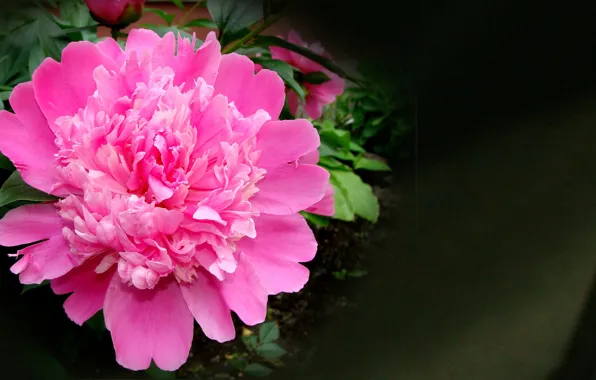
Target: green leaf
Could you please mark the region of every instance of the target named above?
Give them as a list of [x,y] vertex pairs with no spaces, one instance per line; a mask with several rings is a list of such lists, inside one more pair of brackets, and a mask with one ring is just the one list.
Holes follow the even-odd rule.
[[391,171],[391,169],[388,165],[383,162],[376,160],[363,157],[359,157],[354,163],[354,169],[360,169],[372,171]]
[[78,28],[90,25],[90,24],[95,23],[90,14],[88,7],[82,1],[78,0],[61,0],[60,3],[60,18],[65,21],[71,26]]
[[[345,196],[352,208],[355,214],[372,222],[376,222],[379,215],[379,206],[378,201],[372,190],[371,186],[363,182],[359,176],[353,172],[347,171],[330,170],[331,177],[330,182],[336,187],[340,189]],[[337,210],[336,215],[337,218]]]
[[266,343],[259,346],[256,350],[257,354],[266,359],[275,359],[279,358],[283,356],[287,353],[284,349],[275,343]]
[[32,289],[33,289],[49,285],[50,283],[50,281],[49,280],[45,280],[39,284],[31,284],[23,285],[23,288],[21,294],[22,295],[28,291]]
[[320,157],[329,156],[333,156],[338,153],[336,149],[331,147],[323,142],[321,142],[321,143],[318,150],[319,150],[319,153]]
[[262,364],[258,363],[252,363],[247,366],[246,367],[244,371],[247,375],[257,377],[264,377],[268,375],[272,372],[272,369]]
[[228,360],[231,365],[237,370],[240,371],[244,371],[244,368],[245,370],[247,364],[245,359],[241,357],[232,357],[234,358],[228,359]]
[[352,141],[350,143],[349,149],[356,152],[365,152],[364,148],[363,148],[359,145]]
[[338,280],[344,280],[346,276],[347,272],[345,268],[344,270],[343,267],[340,271],[336,271],[332,272],[332,275]]
[[4,183],[0,190],[0,207],[4,206],[16,201],[43,201],[53,200],[57,199],[53,196],[40,191],[30,186],[24,182],[19,172],[15,170],[11,175]]
[[301,81],[305,83],[314,84],[321,84],[326,82],[330,80],[330,79],[325,73],[321,72],[312,72],[305,74],[301,75]]
[[319,132],[321,141],[332,147],[341,147],[346,149],[350,149],[351,136],[350,132],[346,130],[336,129],[324,129]]
[[320,157],[319,160],[318,165],[330,170],[347,171],[352,172],[352,169],[348,166],[331,157],[327,156],[323,157]]
[[172,23],[176,15],[170,14],[158,8],[151,8],[145,7],[144,10],[155,14],[162,18],[167,24],[168,26],[172,26]]
[[248,1],[226,0],[207,0],[207,7],[212,19],[218,27],[221,35],[237,32],[250,26],[263,18],[263,10],[262,1]]
[[185,24],[186,27],[199,27],[206,28],[215,29],[217,28],[217,24],[211,20],[207,19],[195,19]]
[[307,212],[303,211],[299,213],[309,222],[317,226],[322,227],[327,227],[329,224],[329,218],[325,216],[314,214]]
[[[192,35],[186,31],[177,26],[168,26],[148,24],[143,24],[142,27],[152,30],[162,37],[169,32],[173,32],[176,37],[180,32],[181,37],[191,39],[192,41]],[[198,48],[203,41],[197,40],[197,44],[195,45],[195,49],[199,49]]]
[[94,330],[98,337],[98,340],[102,338],[106,330],[105,322],[103,314],[104,313],[100,310],[93,316],[84,323],[91,328],[93,330]]
[[183,9],[185,8],[182,0],[172,0],[172,1],[178,8]]
[[279,328],[276,322],[266,322],[262,324],[259,328],[259,340],[261,344],[267,343],[271,343],[279,338]]
[[150,367],[145,371],[150,378],[156,380],[164,380],[175,379],[176,377],[175,372],[165,371],[156,366],[156,365],[152,360]]
[[281,38],[272,36],[256,36],[253,41],[253,44],[259,46],[278,46],[297,53],[300,54],[313,61],[320,64],[327,69],[343,78],[350,80],[355,83],[359,84],[359,81],[349,75],[340,67],[331,60],[327,58],[315,53],[307,48],[306,48],[292,44]]
[[338,186],[332,183],[332,186],[334,190],[334,207],[335,213],[333,218],[344,221],[350,221],[350,222],[355,220],[355,215],[353,207],[348,199],[346,191]]
[[362,277],[368,274],[368,272],[363,270],[356,269],[347,272],[347,275],[351,277],[358,278]]
[[278,74],[284,81],[300,98],[303,102],[305,99],[305,94],[304,90],[300,84],[294,79],[294,75],[292,66],[285,62],[280,60],[275,60],[267,58],[259,57],[255,57],[251,59],[256,63],[262,65],[264,69],[269,69],[278,73]]
[[33,46],[29,54],[28,67],[30,75],[32,75],[34,71],[41,63],[45,58],[45,56],[42,49],[41,44],[38,44]]
[[249,336],[243,336],[242,339],[247,348],[252,349],[254,350],[257,346],[257,337],[253,335]]

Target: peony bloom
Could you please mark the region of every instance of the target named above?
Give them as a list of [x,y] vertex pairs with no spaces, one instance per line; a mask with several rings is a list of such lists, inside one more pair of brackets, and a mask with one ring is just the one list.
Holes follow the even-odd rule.
[[16,114],[0,111],[0,151],[11,159],[27,183],[61,198],[58,202],[27,205],[9,211],[0,222],[0,245],[13,246],[35,243],[15,253],[20,258],[11,269],[25,285],[50,280],[55,294],[72,293],[63,305],[68,317],[79,325],[102,309],[115,348],[117,361],[129,370],[147,369],[152,359],[163,370],[176,370],[186,361],[192,342],[194,317],[207,337],[222,342],[235,338],[231,310],[250,326],[265,321],[267,295],[299,291],[308,280],[308,270],[298,263],[312,260],[318,247],[311,230],[299,213],[324,198],[330,173],[304,159],[319,147],[319,136],[308,120],[277,120],[284,103],[284,83],[274,71],[262,70],[256,75],[250,58],[236,54],[222,55],[214,33],[209,34],[204,44],[195,52],[195,39],[176,38],[171,32],[161,38],[150,30],[131,30],[124,51],[111,37],[96,44],[87,41],[70,43],[64,50],[60,64],[48,57],[33,74],[32,81],[16,86],[9,100]]
[[[306,101],[304,105],[304,110],[309,117],[313,119],[317,119],[321,117],[324,106],[334,102],[337,96],[341,95],[344,91],[344,79],[326,69],[319,64],[299,54],[280,47],[270,46],[272,58],[284,61],[300,70],[304,74],[316,72],[322,72],[326,74],[330,80],[320,84],[304,83],[306,94]],[[293,44],[307,48],[320,55],[330,58],[332,57],[325,51],[319,43],[308,44],[302,40],[298,33],[292,30],[289,34],[288,41]],[[297,111],[301,101],[296,93],[288,89],[288,101],[291,113],[295,115]]]
[[85,0],[85,2],[95,20],[106,26],[123,27],[139,20],[142,15],[144,6],[145,0]]
[[[334,190],[332,184],[328,183],[324,197],[318,202],[314,204],[305,210],[310,213],[315,214],[332,217],[335,213],[334,200]],[[320,156],[318,150],[316,150],[302,157],[299,161],[301,163],[306,164],[317,165]]]

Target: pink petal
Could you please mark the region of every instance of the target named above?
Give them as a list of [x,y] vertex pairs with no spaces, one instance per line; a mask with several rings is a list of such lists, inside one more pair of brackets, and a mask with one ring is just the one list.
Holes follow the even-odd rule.
[[335,213],[334,200],[334,192],[332,184],[328,184],[326,193],[322,200],[305,210],[309,213],[332,217]]
[[257,165],[268,170],[295,160],[312,151],[317,149],[320,144],[320,139],[317,131],[310,122],[304,119],[297,119],[295,120],[271,121],[266,123],[262,126],[257,135],[257,144],[256,149],[262,151]]
[[125,59],[125,55],[122,49],[118,43],[112,38],[107,38],[97,43],[96,45],[101,52],[107,56],[112,58],[118,66],[122,65]]
[[267,293],[261,284],[252,266],[244,254],[240,253],[237,258],[238,262],[238,266],[234,272],[226,276],[225,280],[218,283],[221,294],[228,307],[235,312],[244,323],[250,326],[261,323],[265,320],[267,308]]
[[248,258],[256,274],[268,294],[272,295],[284,292],[297,292],[303,288],[309,278],[309,270],[301,264],[278,258],[263,256],[250,256],[247,251]]
[[298,160],[299,163],[304,164],[310,164],[315,165],[318,163],[320,156],[318,149],[316,149],[306,154]]
[[213,278],[210,274],[206,274],[201,271],[195,281],[191,283],[183,283],[179,285],[183,296],[191,312],[205,334],[209,338],[221,342],[225,342],[231,340],[235,337],[235,329],[232,320],[230,310],[222,298]]
[[111,279],[114,275],[114,269],[99,274],[95,273],[95,268],[100,261],[97,257],[88,260],[80,266],[73,269],[64,275],[51,281],[51,286],[54,293],[59,294],[73,293],[65,302],[63,306],[68,317],[77,324],[81,325],[103,308],[106,293]]
[[24,256],[11,269],[12,273],[19,274],[19,279],[22,284],[38,284],[45,280],[53,279],[64,275],[74,267],[75,263],[70,254],[70,244],[63,236],[59,235],[51,238],[45,241],[25,248],[17,252]]
[[112,277],[105,299],[104,312],[106,327],[111,333],[116,353],[116,361],[124,367],[133,370],[144,370],[148,368],[152,359],[159,368],[169,371],[177,370],[185,362],[188,357],[193,336],[193,317],[187,306],[177,283],[173,277],[162,278],[153,290],[141,290],[123,283],[118,275]]
[[192,85],[197,78],[203,78],[207,84],[214,85],[219,69],[221,61],[221,46],[217,40],[214,32],[209,32],[204,42],[199,48],[196,53],[186,56],[182,56],[178,55],[178,65],[176,70],[176,76],[174,82],[175,86],[184,83],[188,83]]
[[49,128],[46,120],[36,102],[34,96],[32,84],[28,82],[17,85],[10,96],[10,102],[17,115],[4,111],[0,111],[0,151],[14,163],[24,180],[28,184],[45,192],[49,193],[56,182],[55,173],[54,155],[58,149],[54,142],[55,136]]
[[59,117],[67,115],[74,115],[78,110],[86,105],[88,97],[92,95],[96,88],[93,72],[98,66],[102,65],[108,70],[116,69],[116,65],[113,59],[102,53],[96,45],[87,41],[72,42],[62,51],[62,64],[50,58],[45,59],[33,74],[32,79],[36,99],[48,122],[50,128],[54,130],[54,122]]
[[218,76],[214,85],[216,93],[220,93],[226,95],[230,101],[234,102],[238,109],[245,117],[253,114],[259,109],[263,109],[268,112],[272,119],[277,119],[283,107],[285,95],[284,84],[278,74],[270,70],[264,69],[255,74],[254,64],[248,57],[234,53],[222,56]]
[[288,91],[287,95],[287,99],[289,108],[291,114],[295,116],[301,103],[301,99],[299,97],[294,91]]
[[311,206],[322,199],[325,194],[329,178],[329,174],[324,168],[314,165],[298,165],[288,164],[269,171],[265,176],[258,184],[259,191],[251,200],[252,204],[264,213],[279,215],[287,215],[296,213],[305,209]]
[[304,110],[310,119],[316,120],[321,117],[323,112],[323,108],[325,104],[315,97],[310,96],[306,98],[306,102],[304,106]]
[[218,212],[210,207],[206,206],[200,206],[193,215],[193,219],[198,220],[204,220],[213,221],[224,225],[228,223],[223,220]]
[[255,225],[258,232],[256,238],[252,239],[244,238],[237,242],[238,250],[245,252],[248,257],[267,257],[297,262],[307,262],[313,259],[317,250],[317,242],[312,231],[305,220],[300,214],[296,214],[284,216],[262,214],[255,219]]
[[62,234],[63,220],[58,214],[54,204],[45,203],[37,204],[25,205],[9,211],[0,221],[0,245],[8,247],[22,245],[50,238],[54,236]]
[[160,42],[162,38],[158,34],[151,30],[145,29],[132,29],[129,33],[126,43],[126,47],[125,49],[126,53],[130,53],[134,51],[138,53],[140,58],[145,51],[152,51]]

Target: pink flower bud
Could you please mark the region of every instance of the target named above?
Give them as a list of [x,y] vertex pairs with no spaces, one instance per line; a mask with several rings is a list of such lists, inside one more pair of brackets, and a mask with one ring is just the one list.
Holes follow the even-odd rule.
[[85,0],[92,16],[96,21],[106,26],[111,27],[123,28],[124,27],[139,20],[143,12],[145,0]]

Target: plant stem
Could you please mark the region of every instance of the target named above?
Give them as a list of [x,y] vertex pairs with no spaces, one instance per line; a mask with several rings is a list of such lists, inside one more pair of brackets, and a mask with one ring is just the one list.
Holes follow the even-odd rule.
[[197,7],[203,3],[203,1],[196,1],[196,3],[183,15],[178,24],[179,25],[184,26],[184,23],[187,19]]
[[282,11],[276,15],[273,16],[266,20],[261,24],[244,37],[236,42],[232,46],[222,49],[222,53],[226,54],[234,51],[241,47],[245,43],[249,40],[257,35],[265,29],[280,19],[282,15]]

